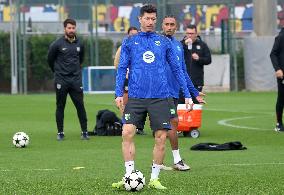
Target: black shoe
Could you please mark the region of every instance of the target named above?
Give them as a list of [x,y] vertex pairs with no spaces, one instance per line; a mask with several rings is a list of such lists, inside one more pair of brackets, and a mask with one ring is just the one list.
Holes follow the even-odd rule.
[[81,135],[81,139],[84,140],[89,140],[88,132],[82,132]]
[[63,141],[64,137],[64,132],[59,132],[57,135],[57,140],[59,141]]
[[139,135],[146,135],[146,134],[143,129],[136,129],[136,134]]
[[281,124],[277,123],[275,129],[274,130],[278,132],[284,132],[284,129],[283,124]]

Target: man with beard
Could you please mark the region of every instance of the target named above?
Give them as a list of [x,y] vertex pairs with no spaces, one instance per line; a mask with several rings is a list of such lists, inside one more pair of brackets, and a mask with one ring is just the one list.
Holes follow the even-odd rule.
[[[191,169],[182,159],[179,151],[177,131],[178,123],[177,107],[178,103],[180,87],[181,87],[178,82],[173,73],[167,64],[167,71],[170,82],[168,84],[170,88],[170,92],[174,102],[172,109],[172,114],[170,122],[171,122],[171,130],[168,131],[168,135],[171,145],[174,162],[173,168],[180,171],[186,171]],[[163,34],[165,36],[169,39],[175,52],[177,56],[177,61],[178,61],[187,82],[187,86],[189,91],[196,100],[200,103],[205,103],[202,96],[206,95],[196,89],[195,88],[191,80],[187,73],[184,58],[183,48],[181,43],[175,39],[174,35],[177,28],[177,24],[175,16],[169,15],[164,17],[162,24]],[[160,167],[165,170],[169,169],[165,166]]]
[[83,100],[83,96],[82,77],[81,70],[84,54],[84,48],[76,35],[76,21],[72,19],[66,19],[63,24],[64,26],[64,35],[52,43],[49,48],[48,55],[48,63],[51,69],[54,74],[55,79],[56,101],[56,120],[58,133],[56,138],[60,141],[64,139],[64,132],[63,128],[64,112],[66,102],[67,94],[69,94],[73,103],[76,108],[81,127],[81,138],[84,140],[88,140],[89,138],[87,130],[87,118]]

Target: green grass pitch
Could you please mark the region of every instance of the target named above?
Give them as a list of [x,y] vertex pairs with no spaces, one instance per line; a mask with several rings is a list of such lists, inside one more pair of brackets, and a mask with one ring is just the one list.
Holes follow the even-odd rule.
[[[111,184],[121,179],[124,173],[124,164],[121,153],[121,137],[91,137],[90,141],[81,141],[80,136],[80,129],[75,109],[69,97],[65,112],[65,131],[66,139],[62,142],[56,141],[55,106],[55,94],[45,95],[0,95],[0,194],[6,195],[13,194],[129,194],[133,193],[112,189]],[[275,105],[276,93],[256,93],[243,92],[239,93],[209,93],[206,98],[207,104],[204,108],[202,126],[200,130],[202,136],[196,139],[180,137],[179,141],[181,156],[193,169],[187,172],[167,171],[161,171],[160,175],[161,183],[169,188],[164,193],[145,187],[139,194],[198,194],[202,195],[221,194],[284,194],[284,134],[273,131],[275,123]],[[150,176],[150,168],[152,160],[152,150],[154,141],[148,123],[146,127],[147,136],[135,136],[136,154],[135,168],[145,174],[147,184]],[[85,95],[85,101],[88,117],[89,132],[94,128],[97,110],[108,109],[118,112],[114,104],[113,95]],[[192,145],[203,142],[210,142],[223,143],[230,141],[241,141],[248,149],[244,151],[217,151],[203,152],[189,150]],[[30,145],[23,149],[15,148],[12,143],[12,135],[19,131],[25,131],[30,136]],[[169,142],[167,142],[165,164],[170,166],[173,160]]]

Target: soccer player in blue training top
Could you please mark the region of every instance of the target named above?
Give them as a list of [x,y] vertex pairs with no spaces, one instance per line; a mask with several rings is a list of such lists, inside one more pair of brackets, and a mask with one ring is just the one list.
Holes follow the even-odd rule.
[[[171,122],[172,128],[168,132],[168,136],[170,140],[174,162],[173,168],[177,170],[184,171],[191,169],[189,166],[185,164],[181,157],[179,152],[177,132],[178,120],[177,112],[177,108],[179,96],[180,86],[177,80],[173,74],[169,66],[167,66],[168,70],[169,84],[171,96],[174,100],[174,106],[171,111],[172,115]],[[163,34],[171,41],[173,49],[174,49],[177,55],[177,59],[185,77],[187,82],[188,88],[192,95],[201,103],[206,103],[201,96],[206,95],[196,90],[190,78],[187,73],[184,58],[183,48],[180,42],[176,40],[173,36],[177,28],[176,20],[174,16],[171,15],[164,17],[162,24]],[[169,169],[165,166],[162,166],[162,169]]]
[[[148,112],[151,127],[155,134],[155,145],[153,151],[153,158],[152,171],[150,181],[148,185],[150,188],[161,189],[167,189],[160,182],[158,178],[163,161],[165,152],[165,145],[167,134],[167,130],[171,129],[170,120],[170,109],[172,104],[172,100],[168,83],[168,77],[166,67],[167,61],[180,85],[185,95],[185,101],[187,109],[192,106],[192,100],[188,90],[184,75],[176,59],[177,59],[175,52],[172,47],[170,41],[165,37],[154,33],[157,16],[157,9],[152,5],[144,5],[140,10],[140,14],[139,19],[141,32],[128,38],[124,43],[121,50],[120,61],[117,72],[115,93],[117,98],[115,99],[117,107],[123,107],[123,86],[127,69],[129,67],[129,82],[128,89],[129,99],[124,110],[123,116],[125,120],[122,135],[122,150],[125,163],[126,173],[131,173],[134,169],[134,164],[135,148],[133,138],[135,134],[136,126],[139,125]],[[118,188],[123,188],[123,180],[117,183],[113,183],[111,187]]]

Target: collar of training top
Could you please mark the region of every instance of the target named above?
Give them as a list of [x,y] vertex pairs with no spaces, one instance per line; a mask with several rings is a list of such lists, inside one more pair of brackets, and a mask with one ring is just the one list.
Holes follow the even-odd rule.
[[157,33],[153,32],[141,32],[141,31],[137,34],[144,36],[151,36]]
[[64,36],[65,40],[71,43],[78,41],[77,40],[77,38],[75,34],[74,38],[70,39],[72,38],[68,38],[65,34]]
[[171,35],[166,35],[165,33],[161,34],[163,35],[171,40],[173,40],[175,38]]

